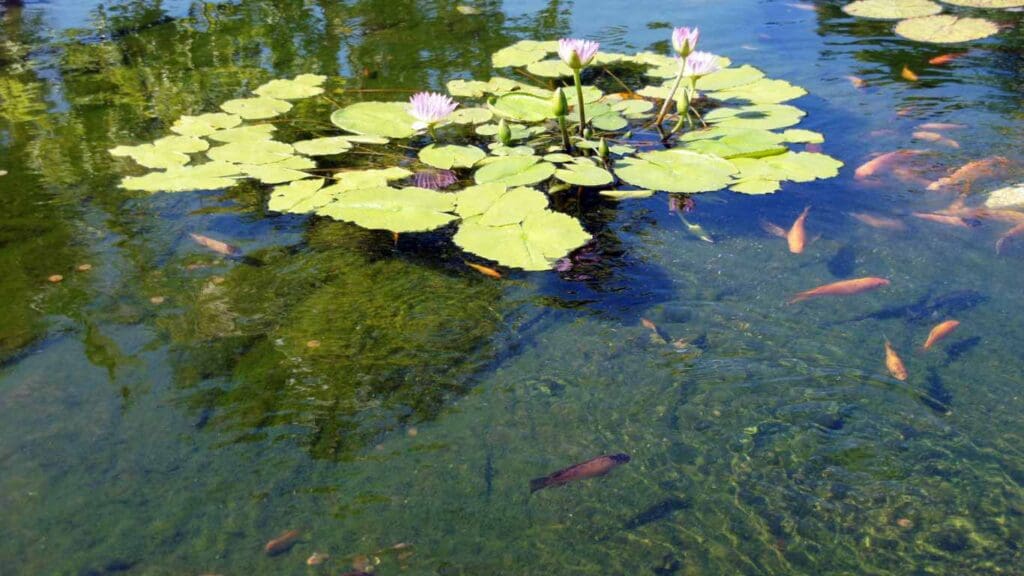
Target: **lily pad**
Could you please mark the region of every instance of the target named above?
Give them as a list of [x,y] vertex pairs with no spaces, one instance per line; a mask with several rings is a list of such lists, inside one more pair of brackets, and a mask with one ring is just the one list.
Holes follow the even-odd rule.
[[750,84],[765,77],[764,72],[752,66],[745,65],[737,68],[726,68],[705,76],[699,80],[697,85],[700,90],[707,91],[718,91],[730,89]]
[[554,176],[558,179],[569,184],[580,186],[593,187],[604,186],[610,184],[614,181],[614,176],[605,169],[592,165],[586,165],[577,163],[567,164],[564,168],[555,170]]
[[942,14],[933,16],[903,20],[896,25],[895,32],[899,35],[914,41],[933,43],[960,43],[984,38],[998,33],[999,29],[995,23],[981,18],[963,18],[951,15]]
[[652,190],[605,190],[598,193],[602,196],[615,200],[641,199],[653,196],[655,192]]
[[188,164],[190,160],[189,156],[171,149],[156,146],[152,144],[143,144],[136,146],[118,146],[108,151],[112,156],[129,157],[142,166],[155,169],[167,169],[180,167]]
[[440,169],[463,168],[469,168],[488,155],[482,150],[474,146],[440,145],[431,144],[419,151],[419,159],[426,164]]
[[452,97],[467,98],[481,98],[485,93],[489,92],[490,84],[486,82],[471,80],[457,79],[447,82],[446,87],[448,92]]
[[824,136],[820,133],[808,130],[800,129],[790,129],[784,131],[782,134],[783,141],[789,143],[800,143],[819,144],[824,143]]
[[292,105],[286,101],[269,98],[258,97],[260,98],[253,98],[230,100],[221,104],[221,109],[228,113],[237,115],[246,120],[265,119],[275,117],[291,110]]
[[541,162],[537,156],[510,156],[501,158],[484,166],[477,170],[474,176],[475,180],[478,184],[493,183],[503,184],[509,186],[523,186],[537,183],[545,180],[553,175],[555,168],[553,164],[546,162]]
[[216,131],[206,136],[212,140],[219,142],[226,143],[256,140],[269,140],[273,138],[273,134],[276,130],[276,126],[269,124],[257,124]]
[[725,131],[725,135],[716,139],[699,139],[687,144],[686,149],[705,154],[711,154],[727,159],[743,157],[750,157],[755,158],[785,153],[788,149],[783,143],[783,135],[764,130],[755,130],[743,129],[733,131]]
[[1009,8],[1024,7],[1024,0],[942,0],[944,3],[949,4],[968,7],[983,8],[1002,9]]
[[334,199],[332,196],[323,198],[322,202],[317,198],[317,194],[323,187],[326,181],[322,178],[295,181],[288,184],[276,186],[271,193],[268,203],[268,209],[275,212],[288,213],[303,213],[310,212]]
[[416,131],[412,127],[414,120],[408,113],[409,105],[404,102],[359,102],[334,112],[331,117],[331,122],[343,129],[357,134],[372,135],[390,138],[408,138],[414,135]]
[[695,193],[721,190],[732,183],[732,175],[737,172],[736,167],[728,161],[719,157],[676,149],[642,153],[634,157],[623,158],[615,163],[615,172],[618,177],[630,184],[641,188],[679,193]]
[[321,85],[326,80],[325,76],[304,75],[302,80],[297,79],[293,80],[281,79],[273,80],[257,88],[254,93],[261,97],[282,100],[296,100],[315,96],[325,92]]
[[234,185],[236,176],[242,176],[239,168],[234,164],[223,162],[210,162],[202,165],[169,169],[165,171],[152,172],[143,176],[135,177],[127,177],[122,180],[121,187],[128,190],[154,192],[180,192],[198,190],[212,190],[230,187]]
[[271,140],[248,141],[234,142],[210,149],[206,154],[211,160],[244,164],[267,164],[281,161],[293,155],[293,149],[291,145]]
[[386,187],[390,181],[400,180],[412,176],[412,171],[397,167],[382,169],[355,170],[340,172],[335,174],[336,183],[331,188],[340,191],[353,190],[357,189]]
[[513,120],[524,122],[537,122],[553,117],[551,102],[546,99],[531,95],[515,92],[498,97],[490,107],[498,115]]
[[494,261],[506,266],[535,271],[552,269],[555,261],[587,242],[592,238],[573,217],[547,210],[539,210],[530,213],[519,223],[502,226],[489,226],[482,223],[478,217],[463,221],[453,239],[456,244],[469,252]]
[[755,104],[777,104],[798,98],[808,94],[805,89],[795,86],[786,81],[763,78],[749,84],[715,92],[708,95],[719,100],[743,100]]
[[730,128],[761,129],[768,130],[788,127],[799,123],[806,113],[800,109],[792,106],[781,104],[762,104],[736,108],[728,107],[718,108],[707,113],[703,118],[707,123]]
[[401,233],[429,231],[442,227],[457,219],[453,213],[455,205],[455,196],[422,188],[410,187],[399,189],[383,187],[354,190],[337,196],[334,201],[316,210],[318,214],[340,220],[349,221],[368,229],[388,230]]
[[842,7],[843,11],[852,16],[876,19],[891,19],[895,20],[927,16],[938,14],[943,10],[942,6],[930,0],[859,0]]
[[[521,140],[526,139],[540,132],[545,131],[540,127],[528,127],[521,124],[508,124],[511,135],[511,140]],[[496,124],[484,124],[476,127],[475,133],[482,136],[496,136],[500,127]]]
[[256,179],[265,184],[277,184],[310,178],[311,174],[287,167],[282,163],[273,163],[271,164],[255,165],[251,164],[238,166],[246,175]]
[[528,72],[534,75],[547,78],[573,77],[573,73],[570,67],[560,60],[544,60],[536,62],[530,63],[526,68]]
[[351,149],[353,145],[347,138],[341,137],[323,137],[314,139],[299,141],[292,144],[296,152],[309,156],[334,155],[343,153]]
[[201,138],[188,136],[182,136],[172,135],[154,141],[153,144],[156,148],[186,154],[202,152],[209,148],[209,143]]
[[758,159],[740,158],[731,161],[739,170],[736,184],[729,188],[736,192],[751,194],[761,194],[773,192],[779,189],[781,181],[809,182],[817,179],[830,178],[838,175],[838,170],[844,164],[824,154],[803,152],[799,153],[789,152],[785,154]]
[[185,136],[202,137],[213,133],[217,131],[236,127],[242,123],[242,118],[236,114],[216,113],[209,113],[196,116],[182,116],[171,126],[171,131]]
[[458,108],[448,117],[450,121],[457,124],[482,124],[490,121],[493,117],[493,113],[489,110],[485,108],[474,107]]
[[541,60],[547,56],[548,51],[542,47],[537,43],[532,43],[528,42],[520,42],[499,50],[492,55],[492,64],[495,68],[514,67],[522,67]]

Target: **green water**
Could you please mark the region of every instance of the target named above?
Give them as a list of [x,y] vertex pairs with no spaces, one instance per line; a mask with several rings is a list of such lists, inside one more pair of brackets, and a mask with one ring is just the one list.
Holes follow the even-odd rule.
[[[1021,180],[1024,72],[1019,12],[987,13],[1008,27],[949,66],[930,66],[927,59],[955,50],[898,40],[889,24],[847,18],[835,2],[714,1],[469,2],[480,14],[461,14],[457,2],[293,1],[190,2],[53,0],[0,11],[0,171],[0,301],[0,574],[341,574],[367,558],[378,574],[1024,574],[1024,468],[1022,243],[995,255],[993,244],[1008,225],[988,221],[966,230],[917,220],[908,213],[942,209],[953,197],[886,179],[870,187],[853,179],[853,169],[875,152],[922,145],[910,135],[923,122],[962,122],[957,149],[934,146],[934,174],[997,153],[1017,163],[1008,175],[978,183],[975,193]],[[613,51],[668,50],[669,24],[699,24],[706,48],[807,88],[805,127],[826,133],[825,151],[848,163],[837,180],[787,186],[776,196],[703,195],[690,216],[717,239],[712,245],[689,236],[663,196],[621,203],[568,195],[555,206],[582,219],[597,241],[564,272],[511,274],[499,282],[474,273],[444,234],[392,236],[341,223],[266,213],[267,190],[254,184],[201,193],[138,195],[116,188],[131,166],[105,152],[115,145],[157,139],[179,115],[209,111],[269,79],[308,72],[330,75],[331,98],[404,98],[408,91],[441,87],[452,77],[487,78],[490,53],[520,38],[592,37]],[[927,355],[913,352],[944,314],[852,320],[885,309],[950,295],[959,330]],[[607,476],[529,495],[528,480],[601,454],[626,451],[633,459]],[[846,277],[888,277],[893,285],[871,294],[785,306],[795,292]],[[761,229],[762,219],[786,225],[808,204],[810,244],[798,257]],[[901,352],[912,374],[906,383],[890,378],[882,361],[886,336]],[[191,231],[228,240],[245,256],[225,259],[194,244]],[[874,230],[848,217],[851,211],[901,217],[904,231]],[[290,552],[268,558],[263,543],[291,528],[303,533]],[[691,343],[680,350],[653,337],[640,318],[652,320],[666,338]],[[320,100],[301,110],[302,117],[324,118],[335,106]],[[314,551],[332,555],[321,568],[304,565]],[[899,78],[905,64],[921,75],[915,84]],[[850,87],[849,74],[868,81],[863,91]]]

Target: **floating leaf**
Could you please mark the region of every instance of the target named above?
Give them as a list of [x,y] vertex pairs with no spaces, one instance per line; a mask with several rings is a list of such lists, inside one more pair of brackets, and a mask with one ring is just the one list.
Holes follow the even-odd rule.
[[451,96],[465,98],[480,98],[490,90],[490,83],[471,80],[458,79],[450,81],[446,85],[447,91]]
[[718,91],[730,89],[745,85],[750,84],[764,78],[765,74],[758,69],[748,65],[745,65],[737,68],[726,68],[705,76],[699,80],[697,86],[699,90],[706,91]]
[[331,155],[342,154],[352,148],[352,142],[343,137],[324,137],[296,142],[292,144],[296,152],[309,156]]
[[482,124],[489,121],[493,118],[493,113],[488,109],[476,107],[457,108],[449,117],[450,121],[457,124]]
[[291,145],[271,140],[257,140],[251,141],[232,142],[209,150],[206,155],[212,160],[245,164],[266,164],[281,161],[293,155],[293,149]]
[[500,50],[499,50],[492,55],[492,64],[495,68],[512,67],[521,67],[543,59],[549,53],[544,44],[528,41],[522,41]]
[[474,177],[477,184],[494,183],[504,184],[508,186],[523,186],[538,183],[552,176],[555,170],[554,165],[546,162],[541,162],[537,156],[511,156],[501,158],[484,166],[477,170]]
[[930,0],[859,0],[842,7],[843,11],[852,16],[877,19],[891,19],[895,20],[933,15],[942,12],[942,6]]
[[[511,140],[519,140],[526,139],[536,134],[544,132],[544,127],[532,126],[528,127],[521,124],[508,124],[511,135]],[[495,136],[498,132],[499,128],[497,124],[486,124],[478,126],[475,130],[475,133],[482,136]]]
[[616,200],[621,200],[647,198],[653,195],[655,191],[649,190],[605,190],[599,192],[600,195],[606,197]]
[[650,101],[642,99],[633,99],[629,100],[624,100],[612,103],[611,108],[615,111],[620,113],[627,117],[635,118],[653,110],[655,104]]
[[418,158],[426,164],[440,169],[463,168],[469,168],[488,155],[482,150],[474,146],[440,145],[432,144],[420,150]]
[[239,165],[239,168],[247,175],[258,180],[262,183],[267,184],[277,184],[310,178],[310,174],[284,166],[283,163],[273,163],[271,164],[255,165],[251,164],[245,165]]
[[550,269],[556,260],[583,245],[591,238],[582,227],[578,221],[567,215],[546,210],[540,210],[528,214],[521,223],[497,227],[484,225],[477,217],[463,221],[453,239],[456,244],[469,252],[500,263],[505,266],[537,271]]
[[156,146],[152,144],[144,144],[136,146],[118,146],[108,151],[112,155],[122,157],[129,157],[142,166],[155,169],[166,169],[180,167],[189,163],[190,159],[188,155],[166,148]]
[[414,119],[408,113],[409,105],[404,102],[359,102],[334,112],[331,117],[332,123],[345,130],[358,134],[372,135],[390,138],[407,138],[412,136],[416,133],[412,126]]
[[320,85],[326,80],[326,76],[304,75],[294,80],[281,79],[273,80],[257,88],[254,93],[261,97],[282,100],[294,100],[306,98],[321,94],[325,91]]
[[[463,218],[468,218],[481,215],[487,211],[491,206],[508,191],[508,187],[502,184],[495,184],[483,184],[470,186],[456,193],[456,213]],[[544,206],[546,207],[546,200]]]
[[397,167],[382,169],[376,169],[356,170],[341,172],[335,174],[336,183],[331,188],[341,191],[353,190],[363,188],[369,188],[386,187],[390,181],[399,180],[413,176],[411,171]]
[[603,186],[610,184],[614,181],[614,177],[605,169],[592,165],[586,165],[577,163],[567,164],[564,168],[555,171],[554,176],[558,179],[569,184],[580,186],[594,187]]
[[163,191],[168,192],[180,192],[198,190],[210,190],[230,187],[236,183],[233,177],[242,175],[236,165],[224,162],[210,162],[198,166],[175,168],[162,172],[154,172],[138,177],[127,177],[122,180],[121,187],[128,190],[155,192]]
[[367,135],[343,135],[335,137],[337,138],[345,140],[351,143],[374,144],[385,144],[389,143],[389,139],[381,136]]
[[750,194],[762,194],[777,191],[781,181],[809,182],[813,180],[834,177],[843,163],[824,154],[804,152],[800,153],[788,152],[784,154],[759,159],[741,158],[731,161],[739,170],[737,177],[738,182],[729,189]]
[[801,143],[820,144],[824,142],[824,136],[820,133],[812,131],[800,129],[790,129],[784,131],[782,134],[783,141],[789,143]]
[[537,122],[553,117],[551,102],[547,99],[531,95],[516,92],[499,96],[490,107],[498,115],[506,118],[523,122]]
[[641,188],[679,193],[694,193],[720,190],[732,183],[732,175],[736,173],[736,167],[728,161],[718,157],[675,149],[670,150],[642,153],[634,157],[623,158],[615,163],[615,174],[627,183]]
[[269,124],[257,124],[222,130],[219,130],[208,135],[209,139],[219,142],[226,143],[256,140],[269,140],[273,138],[273,134],[276,130],[276,126]]
[[531,63],[526,67],[528,72],[534,75],[547,78],[573,77],[573,73],[570,67],[560,60],[544,60]]
[[988,20],[977,18],[962,18],[951,15],[937,15],[904,20],[898,23],[895,29],[896,34],[912,40],[931,43],[955,43],[971,41],[987,37],[995,34],[1000,30],[995,23]]
[[427,231],[442,227],[457,219],[453,212],[455,205],[455,195],[421,188],[411,187],[400,189],[383,187],[354,190],[337,196],[334,201],[316,210],[318,214],[345,221],[349,221],[368,229],[378,229],[401,233]]
[[289,111],[293,106],[289,103],[278,99],[258,97],[260,98],[253,98],[230,100],[221,104],[221,109],[228,113],[235,114],[246,120],[265,119],[275,117],[281,114]]
[[553,153],[544,155],[543,160],[554,163],[561,163],[572,162],[574,158],[571,155],[563,153]]
[[941,0],[945,3],[955,5],[968,7],[1000,9],[1001,8],[1009,8],[1024,7],[1024,0]]
[[235,127],[242,123],[242,119],[239,115],[220,113],[210,113],[197,116],[181,116],[172,126],[170,130],[184,136],[202,137],[213,133],[217,131]]
[[154,141],[153,144],[156,148],[186,154],[202,152],[209,148],[209,143],[201,138],[188,136],[168,136]]
[[806,113],[798,108],[792,106],[780,104],[763,104],[736,108],[726,107],[714,109],[703,116],[706,123],[731,128],[761,129],[768,130],[787,127],[797,124]]
[[775,104],[795,99],[806,95],[807,91],[782,80],[775,80],[763,78],[749,84],[715,92],[708,94],[713,98],[720,100],[744,100],[754,104]]
[[276,186],[272,192],[268,204],[268,209],[277,212],[305,213],[310,212],[332,200],[333,197],[324,198],[322,202],[316,198],[317,194],[323,187],[326,181],[322,178],[295,181],[284,185]]
[[755,158],[785,153],[789,149],[784,145],[782,135],[764,130],[738,129],[740,130],[726,130],[722,138],[712,139],[699,139],[687,144],[686,149],[705,154],[711,154],[728,159],[742,157],[750,157]]

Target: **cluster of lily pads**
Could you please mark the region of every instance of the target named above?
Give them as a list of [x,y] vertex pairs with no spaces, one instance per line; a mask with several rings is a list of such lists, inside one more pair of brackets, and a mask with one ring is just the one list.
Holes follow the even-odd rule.
[[[894,31],[899,35],[912,40],[931,43],[958,43],[981,39],[995,34],[1000,30],[996,23],[983,18],[965,17],[942,13],[944,9],[942,5],[932,0],[857,0],[843,7],[844,11],[852,16],[875,19],[890,20],[899,20]],[[947,4],[972,8],[1005,9],[1024,7],[1024,0],[941,0]]]
[[[409,102],[360,101],[334,111],[330,120],[340,131],[289,143],[274,140],[277,125],[260,122],[289,112],[294,100],[319,96],[327,78],[308,74],[270,82],[256,89],[253,97],[224,102],[221,112],[182,117],[170,128],[175,134],[144,145],[114,147],[111,154],[130,157],[153,173],[124,177],[121,186],[129,190],[174,192],[226,188],[247,177],[271,186],[269,210],[284,213],[309,213],[396,233],[424,232],[453,226],[453,242],[466,251],[509,267],[543,271],[591,238],[577,219],[550,209],[548,197],[577,186],[616,199],[650,196],[656,192],[690,194],[727,189],[748,194],[772,193],[787,181],[805,182],[836,176],[842,163],[822,153],[790,150],[792,145],[822,144],[822,134],[794,128],[806,113],[787,103],[807,92],[750,66],[733,67],[727,58],[696,52],[697,30],[677,29],[673,36],[674,57],[647,51],[632,55],[600,52],[596,43],[574,40],[544,42],[523,40],[493,54],[493,66],[510,72],[485,81],[457,79],[447,83],[449,96],[421,92]],[[384,151],[398,159],[388,167],[346,166],[370,146],[388,146]],[[609,94],[592,84],[605,70],[618,90]],[[633,90],[618,77],[649,77],[654,83]],[[584,84],[584,74],[593,71],[591,84]],[[193,164],[202,153],[208,161]],[[567,99],[563,87],[577,96]]]

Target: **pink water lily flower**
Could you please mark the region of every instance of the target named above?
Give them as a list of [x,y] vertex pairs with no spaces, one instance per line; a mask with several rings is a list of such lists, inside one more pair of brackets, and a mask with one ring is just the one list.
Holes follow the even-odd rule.
[[716,72],[722,68],[718,63],[718,57],[711,53],[699,51],[693,51],[687,58],[685,62],[684,72],[684,76],[694,77],[698,78]]
[[411,107],[409,113],[419,121],[413,124],[414,129],[422,129],[430,127],[445,119],[457,108],[458,104],[450,97],[439,93],[427,92],[421,92],[413,95],[410,100]]
[[672,44],[675,52],[681,56],[689,56],[696,48],[700,34],[699,28],[678,27],[673,29],[672,38]]
[[592,41],[580,39],[571,39],[565,38],[558,41],[558,53],[561,60],[571,68],[577,70],[588,65],[593,59],[599,48],[599,43]]

